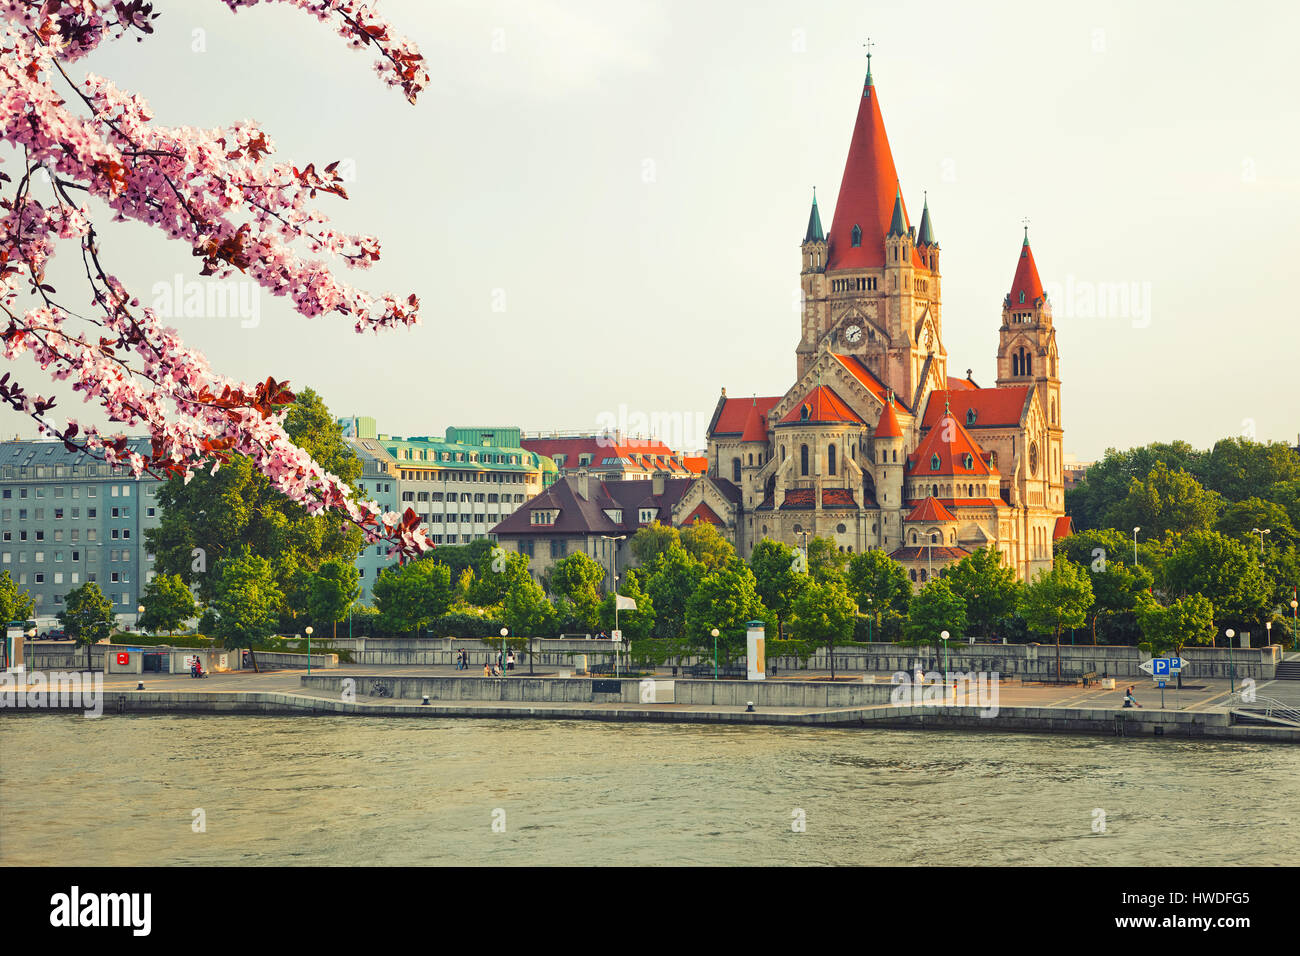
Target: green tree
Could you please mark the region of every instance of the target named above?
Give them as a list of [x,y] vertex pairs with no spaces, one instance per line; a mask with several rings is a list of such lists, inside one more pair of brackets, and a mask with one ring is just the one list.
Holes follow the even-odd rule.
[[655,558],[641,579],[644,588],[652,600],[656,611],[656,633],[659,637],[680,641],[687,635],[686,617],[687,602],[696,590],[704,574],[704,567],[692,558],[680,545],[673,545]]
[[1062,557],[1057,557],[1051,570],[1040,570],[1029,585],[1022,592],[1019,607],[1020,613],[1029,629],[1040,634],[1051,634],[1056,645],[1057,667],[1057,680],[1061,675],[1060,638],[1062,629],[1080,627],[1085,624],[1088,611],[1095,602],[1088,571]]
[[754,546],[749,562],[756,581],[756,590],[764,604],[776,617],[778,639],[784,638],[784,627],[796,599],[810,581],[808,575],[795,571],[795,553],[793,548],[769,538],[764,538]]
[[64,599],[64,609],[57,616],[64,629],[77,645],[86,647],[86,667],[90,668],[90,655],[89,646],[100,642],[110,635],[115,619],[112,604],[95,582],[87,582],[67,593]]
[[466,589],[466,598],[470,604],[482,608],[499,609],[511,591],[521,586],[524,580],[532,580],[528,570],[529,560],[526,555],[507,551],[499,545],[491,549],[482,551],[474,568],[475,574]]
[[558,561],[551,567],[550,586],[555,596],[572,604],[575,623],[579,624],[584,632],[595,632],[599,626],[599,611],[601,599],[599,590],[606,573],[605,569],[596,561],[584,553],[577,552]]
[[1001,551],[981,547],[948,569],[947,580],[951,590],[965,601],[968,625],[971,633],[986,636],[991,634],[994,622],[1014,612],[1023,586],[1012,569],[1002,564]]
[[1107,628],[1108,643],[1127,643],[1116,639],[1117,623],[1121,620],[1137,623],[1134,615],[1141,602],[1146,599],[1153,583],[1153,573],[1144,566],[1130,567],[1120,561],[1094,562],[1090,569],[1094,600],[1090,616],[1092,621],[1091,630],[1094,645],[1098,643],[1097,631],[1100,622]]
[[960,640],[968,629],[965,600],[953,591],[946,578],[934,577],[913,596],[909,605],[908,620],[904,627],[904,638],[900,643],[912,646],[934,646],[937,658],[943,648],[942,632],[948,631],[950,641]]
[[672,547],[681,545],[680,535],[677,529],[656,521],[637,530],[629,542],[629,547],[638,564],[643,567],[651,565],[658,556]]
[[1207,529],[1214,524],[1222,500],[1218,494],[1204,489],[1191,474],[1180,469],[1172,471],[1162,462],[1158,462],[1144,479],[1132,478],[1127,495],[1107,512],[1106,522],[1109,526],[1122,529],[1141,527],[1148,536],[1163,538],[1166,532],[1184,532]]
[[698,521],[683,528],[680,532],[681,545],[690,555],[702,564],[707,572],[725,566],[738,559],[735,548],[719,531],[711,522]]
[[845,580],[845,567],[848,561],[848,555],[837,547],[833,539],[825,537],[814,537],[808,542],[807,553],[808,572],[816,582],[823,583],[833,580],[841,582]]
[[1215,609],[1218,629],[1232,626],[1239,630],[1262,627],[1270,608],[1270,589],[1259,557],[1248,545],[1212,531],[1198,531],[1182,536],[1165,562],[1165,588],[1172,597],[1200,594],[1207,598]]
[[1285,506],[1253,496],[1245,500],[1228,504],[1220,515],[1214,529],[1235,540],[1246,541],[1257,548],[1260,544],[1259,537],[1253,529],[1268,529],[1264,542],[1285,550],[1294,547],[1300,542],[1300,538]]
[[198,614],[198,609],[191,590],[178,575],[157,574],[147,587],[140,600],[141,605],[146,609],[140,620],[140,627],[151,632],[166,631],[172,636],[180,625]]
[[790,624],[794,640],[814,642],[816,646],[826,646],[831,662],[831,680],[835,679],[834,649],[836,645],[852,639],[857,613],[857,605],[843,582],[832,580],[823,584],[813,581],[794,600],[794,614]]
[[12,578],[9,571],[0,572],[0,619],[0,625],[16,621],[26,621],[32,618],[34,611],[34,600],[30,593],[19,588]]
[[312,576],[308,589],[308,613],[315,623],[333,625],[337,637],[337,622],[343,619],[360,594],[358,570],[352,565],[334,561],[326,561]]
[[1090,467],[1081,481],[1066,493],[1066,510],[1073,518],[1076,531],[1101,528],[1107,525],[1107,512],[1127,496],[1131,479],[1146,477],[1158,462],[1171,469],[1182,469],[1196,474],[1205,455],[1183,440],[1170,443],[1157,443],[1124,451],[1108,449],[1103,459]]
[[1265,497],[1269,489],[1276,483],[1300,479],[1300,454],[1284,442],[1262,443],[1243,438],[1225,438],[1217,442],[1205,458],[1198,474],[1205,487],[1233,502]]
[[848,564],[847,579],[850,594],[856,601],[859,610],[873,619],[873,633],[876,640],[882,640],[881,626],[884,616],[906,616],[912,596],[912,589],[903,566],[888,556],[883,550],[875,549],[853,555]]
[[1192,594],[1175,600],[1164,607],[1154,600],[1144,601],[1136,612],[1145,640],[1141,648],[1155,657],[1181,653],[1186,644],[1201,645],[1212,643],[1215,635],[1214,608],[1210,601],[1200,594]]
[[1110,528],[1080,530],[1054,541],[1054,556],[1063,556],[1075,563],[1096,570],[1113,561],[1130,559],[1133,553],[1131,526],[1128,532]]
[[[201,601],[211,603],[217,584],[216,568],[225,560],[246,551],[270,562],[281,599],[275,613],[288,616],[306,605],[306,597],[298,592],[308,579],[298,571],[313,572],[330,559],[351,565],[364,545],[362,532],[336,512],[314,516],[279,492],[244,456],[234,456],[213,474],[199,470],[188,483],[176,476],[159,487],[160,525],[145,531],[146,548],[155,556],[155,570],[160,574],[179,575],[186,584],[196,586]],[[358,480],[362,465],[342,436],[341,429],[319,396],[309,388],[300,393],[286,415],[285,430],[293,442],[311,454],[324,469],[351,483]]]
[[375,583],[373,593],[379,614],[379,626],[389,634],[418,633],[421,628],[427,628],[438,618],[447,613],[456,597],[457,591],[451,580],[451,569],[444,564],[419,559],[383,569]]
[[729,662],[734,654],[744,654],[747,624],[751,620],[767,620],[769,613],[758,596],[754,574],[742,564],[717,569],[704,574],[694,592],[687,600],[685,618],[686,640],[703,655],[712,654],[713,642],[710,630],[717,628],[720,632],[717,647],[724,660]]
[[547,598],[542,588],[527,574],[506,594],[502,604],[501,621],[513,637],[527,637],[530,668],[530,673],[532,668],[532,641],[539,637],[552,637],[555,633],[557,621],[555,608]]
[[216,569],[216,583],[210,609],[214,612],[213,635],[226,647],[240,646],[241,641],[251,645],[263,642],[274,634],[280,608],[284,599],[277,585],[273,566],[270,561],[247,550],[237,555],[225,558]]

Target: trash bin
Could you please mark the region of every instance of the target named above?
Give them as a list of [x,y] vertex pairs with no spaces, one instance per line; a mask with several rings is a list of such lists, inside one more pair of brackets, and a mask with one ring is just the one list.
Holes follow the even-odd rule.
[[1104,678],[1101,682],[1103,689],[1111,690],[1115,689],[1115,678]]

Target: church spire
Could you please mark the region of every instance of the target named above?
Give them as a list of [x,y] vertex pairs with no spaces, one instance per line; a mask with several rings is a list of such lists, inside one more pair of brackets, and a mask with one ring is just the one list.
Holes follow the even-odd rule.
[[1021,306],[1032,306],[1045,295],[1028,239],[1026,224],[1024,238],[1008,302],[1014,308]]
[[825,238],[820,218],[816,195],[814,186],[812,205],[808,225],[804,242],[820,242],[825,241]]
[[917,242],[918,246],[927,246],[935,244],[934,241],[930,216],[928,210],[928,193],[925,199],[921,221],[918,230],[918,237]]
[[888,236],[902,236],[907,234],[907,229],[905,225],[905,216],[903,210],[901,196],[901,189],[896,189],[896,194]]
[[[827,269],[881,268],[885,265],[884,237],[889,233],[896,201],[900,202],[904,233],[909,225],[905,208],[897,192],[899,181],[881,114],[878,92],[870,75],[859,102],[855,124],[828,239]],[[890,196],[891,186],[896,195]]]

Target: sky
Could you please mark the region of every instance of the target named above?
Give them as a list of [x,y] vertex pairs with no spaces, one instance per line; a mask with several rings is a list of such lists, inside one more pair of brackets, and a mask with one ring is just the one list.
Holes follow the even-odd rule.
[[[177,309],[173,323],[222,373],[251,382],[270,376],[319,391],[336,415],[372,415],[389,435],[438,435],[451,425],[517,425],[529,431],[654,423],[669,444],[695,451],[719,395],[782,395],[794,381],[800,248],[814,186],[828,230],[865,74],[864,41],[872,39],[872,72],[906,202],[916,222],[925,192],[942,252],[944,339],[952,372],[991,386],[1001,315],[1025,221],[1058,328],[1066,452],[1088,462],[1115,448],[1182,438],[1202,448],[1227,435],[1296,442],[1300,427],[1296,356],[1300,340],[1294,265],[1300,254],[1300,120],[1293,43],[1300,17],[1296,4],[1126,3],[708,2],[536,0],[386,0],[378,8],[424,52],[432,82],[414,106],[375,79],[369,53],[353,51],[328,27],[291,8],[262,4],[233,13],[219,0],[171,0],[148,38],[107,43],[84,66],[147,98],[161,124],[215,126],[253,118],[296,166],[340,160],[350,198],[319,203],[341,227],[381,238],[383,261],[348,278],[371,291],[420,295],[422,326],[359,337],[344,318],[302,319],[283,300],[242,289],[231,308]],[[200,279],[188,248],[136,224],[104,229],[105,261],[146,304]],[[76,396],[43,383],[26,357],[14,369],[31,391],[54,391],[64,416],[102,422]],[[33,423],[2,409],[0,435],[36,437]],[[72,249],[58,281],[76,282]]]

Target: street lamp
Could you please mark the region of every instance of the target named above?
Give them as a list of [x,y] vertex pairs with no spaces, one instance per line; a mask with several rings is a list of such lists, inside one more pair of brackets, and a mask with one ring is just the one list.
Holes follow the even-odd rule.
[[1272,621],[1268,621],[1265,623],[1266,631],[1266,647],[1271,645],[1271,635]]
[[1290,600],[1290,606],[1293,611],[1293,637],[1292,650],[1294,651],[1300,643],[1297,639],[1297,608],[1299,603],[1296,599]]
[[718,652],[717,643],[720,631],[716,627],[711,630],[711,635],[714,641],[715,661],[715,682],[718,678]]
[[1133,528],[1134,552],[1134,562],[1135,568],[1138,564],[1137,539],[1137,534],[1142,529],[1138,526]]
[[502,627],[499,632],[502,642],[499,654],[501,673],[504,678],[506,672],[504,650],[505,652],[506,639],[510,630],[506,627]]
[[1251,532],[1260,535],[1260,554],[1263,555],[1263,536],[1266,534],[1271,533],[1271,529],[1263,529],[1253,528]]
[[868,608],[868,625],[869,631],[868,642],[870,643],[874,642],[873,629],[874,619],[874,615],[872,607],[873,603],[873,599],[869,597],[867,598]]
[[1228,641],[1228,645],[1230,662],[1230,693],[1235,693],[1235,666],[1233,654],[1233,640],[1235,636],[1235,631],[1229,627],[1225,632]]
[[304,629],[307,639],[308,649],[307,664],[307,672],[309,676],[311,672],[311,637],[314,629],[309,625]]
[[940,635],[943,642],[944,650],[944,679],[946,684],[948,677],[948,665],[947,642],[949,640],[950,634],[948,630],[943,630]]

